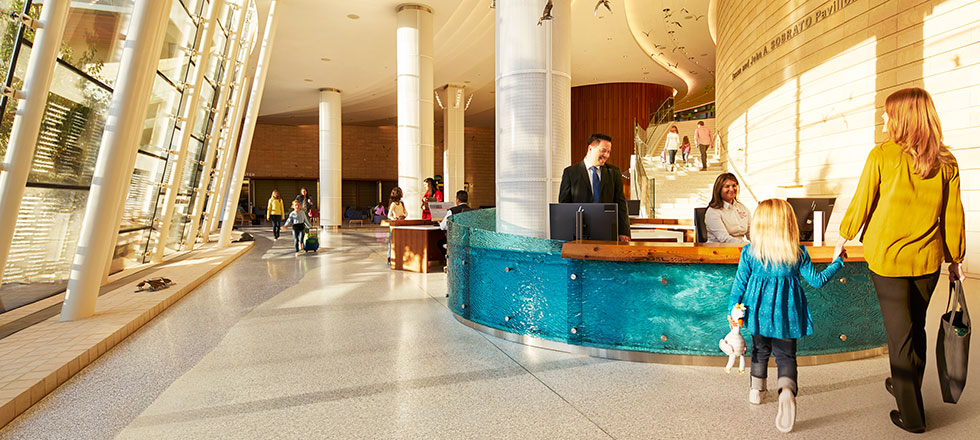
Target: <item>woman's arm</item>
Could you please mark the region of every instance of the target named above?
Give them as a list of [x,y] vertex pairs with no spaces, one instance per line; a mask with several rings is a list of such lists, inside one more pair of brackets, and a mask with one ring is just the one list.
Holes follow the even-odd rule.
[[814,266],[805,247],[801,246],[801,250],[799,270],[804,279],[812,286],[816,288],[823,287],[844,265],[842,258],[838,257],[826,268],[822,271],[818,272]]
[[940,227],[944,240],[945,263],[962,263],[965,255],[965,234],[964,211],[960,191],[960,179],[958,167],[954,163],[952,174],[944,189],[944,204],[940,219]]
[[713,208],[706,209],[705,218],[705,224],[708,236],[708,242],[723,243],[745,243],[744,239],[736,237],[730,235],[722,220],[720,211]]
[[[880,148],[874,148],[868,157],[857,188],[841,222],[840,229],[840,235],[845,241],[855,238],[871,214],[871,210],[878,195],[880,180]],[[839,241],[838,246],[842,249],[843,243]]]
[[749,260],[749,246],[746,246],[741,249],[740,259],[730,295],[730,299],[728,307],[729,312],[737,303],[742,303],[747,284],[752,272],[751,263]]

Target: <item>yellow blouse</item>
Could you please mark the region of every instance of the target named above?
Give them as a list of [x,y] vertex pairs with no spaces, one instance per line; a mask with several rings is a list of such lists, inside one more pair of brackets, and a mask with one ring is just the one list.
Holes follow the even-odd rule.
[[267,211],[267,216],[276,215],[285,215],[282,199],[270,198],[268,202]]
[[849,240],[855,238],[861,228],[866,227],[862,238],[869,269],[878,275],[893,277],[921,276],[937,272],[943,262],[963,262],[965,250],[965,234],[964,211],[960,196],[960,180],[958,166],[955,162],[941,166],[933,176],[923,179],[916,174],[913,160],[898,144],[888,141],[871,150],[854,196],[841,223],[840,232],[842,237]]

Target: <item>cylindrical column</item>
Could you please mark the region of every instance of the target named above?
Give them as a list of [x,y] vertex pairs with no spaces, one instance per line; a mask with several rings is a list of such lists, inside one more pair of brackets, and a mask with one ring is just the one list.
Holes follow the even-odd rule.
[[320,185],[319,189],[320,223],[322,227],[339,227],[342,223],[341,188],[342,181],[341,128],[341,93],[338,89],[326,88],[320,89],[319,100],[319,171]]
[[225,125],[225,114],[226,110],[233,112],[235,108],[229,108],[227,104],[232,82],[236,77],[240,80],[244,73],[244,68],[240,69],[237,76],[235,67],[242,44],[238,44],[237,39],[242,30],[245,20],[246,7],[238,6],[238,21],[227,38],[233,42],[228,58],[224,62],[223,77],[219,87],[217,106],[214,112],[214,118],[207,142],[202,170],[198,183],[194,205],[191,211],[190,226],[184,241],[184,247],[188,250],[193,250],[197,240],[201,214],[204,208],[208,193],[208,188],[211,182],[215,154],[221,137],[222,130]]
[[398,149],[398,184],[404,192],[404,202],[409,218],[421,218],[422,179],[432,176],[434,167],[434,125],[432,63],[433,44],[432,35],[432,10],[427,6],[408,4],[399,6],[397,10],[397,21],[396,46]]
[[209,207],[206,214],[207,224],[204,236],[206,243],[210,238],[210,234],[217,230],[218,222],[223,216],[223,207],[224,207],[236,155],[241,126],[245,108],[245,98],[249,95],[250,87],[249,76],[244,76],[235,93],[237,97],[234,105],[235,111],[225,130],[227,137],[224,141],[224,146],[219,159],[219,173],[215,176],[217,184],[213,196],[213,206]]
[[269,63],[279,18],[277,12],[278,0],[272,0],[260,51],[248,105],[234,169],[226,198],[218,247],[228,247],[231,242],[231,235],[236,211],[237,197],[243,181],[258,113],[264,90],[264,85],[268,72]]
[[47,2],[41,10],[30,56],[24,76],[24,87],[19,98],[8,142],[8,146],[0,173],[0,283],[2,283],[3,273],[9,254],[17,218],[31,167],[41,123],[43,118],[58,53],[66,24],[70,2]]
[[217,16],[224,0],[212,0],[209,5],[206,20],[202,23],[203,31],[197,52],[199,56],[194,68],[191,84],[192,89],[184,111],[181,137],[175,154],[171,153],[171,159],[167,159],[171,166],[170,179],[167,186],[158,233],[158,239],[155,245],[151,259],[153,263],[162,262],[166,245],[169,239],[171,226],[174,214],[177,195],[180,189],[188,147],[195,122],[207,64],[206,59],[213,43],[214,30],[217,25]]
[[464,189],[464,119],[466,103],[464,96],[464,85],[450,84],[446,86],[446,98],[444,104],[444,191],[445,201],[453,201],[456,192]]
[[68,282],[66,296],[61,313],[61,320],[66,321],[84,318],[93,315],[107,260],[110,261],[120,222],[107,221],[107,213],[114,217],[123,204],[134,169],[137,152],[150,99],[164,33],[170,12],[171,0],[136,3],[119,66],[119,70],[95,166],[90,191]]
[[549,234],[549,203],[556,203],[563,169],[570,164],[570,41],[571,17],[570,0],[554,0],[550,19],[536,25],[547,0],[497,0],[496,5],[496,206],[496,224],[498,232],[546,238]]

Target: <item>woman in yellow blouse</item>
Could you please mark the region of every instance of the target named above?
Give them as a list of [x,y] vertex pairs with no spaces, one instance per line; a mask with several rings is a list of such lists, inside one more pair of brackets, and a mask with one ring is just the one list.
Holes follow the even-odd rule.
[[950,280],[964,277],[962,263],[965,252],[964,212],[960,196],[959,172],[956,160],[944,145],[940,122],[930,95],[921,88],[906,88],[893,93],[886,99],[883,120],[889,140],[873,149],[869,155],[855,194],[842,221],[835,256],[840,255],[847,240],[854,239],[862,228],[865,254],[877,294],[886,331],[892,377],[885,381],[886,388],[895,398],[899,409],[890,413],[892,423],[910,432],[925,432],[925,420],[921,394],[921,385],[926,356],[925,314],[943,262],[949,263]]
[[285,214],[283,204],[279,194],[278,190],[273,190],[267,206],[267,220],[271,220],[273,227],[274,239],[279,239],[283,215]]

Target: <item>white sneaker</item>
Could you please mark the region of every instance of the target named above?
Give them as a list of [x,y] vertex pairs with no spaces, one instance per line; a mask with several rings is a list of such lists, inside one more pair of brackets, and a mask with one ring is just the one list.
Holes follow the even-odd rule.
[[765,400],[767,392],[766,390],[750,389],[749,398],[749,403],[754,404],[752,405],[757,405],[761,404],[763,400]]
[[782,390],[784,391],[779,393],[777,412],[775,423],[778,430],[784,433],[791,432],[795,424],[796,414],[796,401],[795,396],[790,390]]

